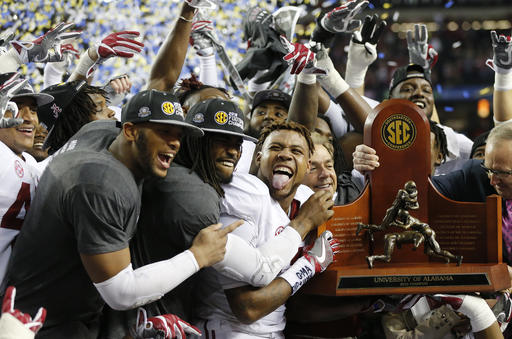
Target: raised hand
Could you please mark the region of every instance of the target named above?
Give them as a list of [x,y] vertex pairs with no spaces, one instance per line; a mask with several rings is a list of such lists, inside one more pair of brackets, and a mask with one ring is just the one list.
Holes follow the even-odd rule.
[[335,254],[339,253],[341,245],[339,241],[334,238],[331,232],[327,230],[322,233],[315,241],[312,247],[304,249],[304,253],[303,256],[314,266],[315,270],[315,274],[323,272],[332,262]]
[[501,35],[497,35],[496,31],[491,31],[491,36],[493,51],[493,58],[486,61],[487,65],[494,70],[499,73],[509,73],[512,69],[512,40],[510,36]]
[[329,192],[323,190],[314,193],[300,208],[299,212],[295,219],[290,223],[303,237],[313,229],[319,226],[331,218],[333,215],[332,207],[334,204],[332,196]]
[[181,319],[177,316],[172,314],[168,314],[152,317],[148,319],[145,309],[139,307],[137,317],[137,323],[132,334],[136,339],[149,338],[169,339],[174,338],[186,338],[186,333],[200,336],[201,332],[198,328]]
[[362,144],[356,146],[355,150],[352,155],[353,155],[353,159],[354,169],[355,169],[362,173],[375,170],[376,168],[380,166],[380,163],[378,162],[379,158],[377,155],[375,150],[367,145]]
[[22,312],[14,308],[14,303],[16,292],[15,286],[9,286],[6,290],[2,306],[2,321],[0,321],[0,333],[12,333],[17,335],[16,338],[27,331],[37,333],[41,327],[42,327],[46,317],[46,311],[42,306],[33,318],[28,314]]
[[386,26],[386,22],[379,20],[377,15],[372,16],[366,16],[360,31],[355,31],[350,42],[348,53],[348,59],[346,71],[345,80],[349,83],[351,87],[356,88],[362,86],[364,82],[364,77],[366,73],[368,66],[377,59],[377,52],[376,45],[379,38]]
[[430,70],[436,63],[438,59],[438,54],[435,50],[432,45],[428,44],[428,36],[427,29],[426,25],[422,24],[414,24],[414,36],[412,31],[408,30],[406,33],[407,46],[409,54],[409,62],[420,65],[426,70]]
[[368,5],[368,1],[364,0],[350,0],[341,6],[335,8],[326,14],[320,21],[322,28],[332,33],[350,33],[352,32],[361,26],[361,20],[354,19],[359,13],[361,11]]
[[212,42],[211,36],[213,32],[213,28],[212,21],[206,20],[196,20],[192,25],[189,41],[190,45],[195,49],[197,54],[201,56],[209,56],[213,54],[214,47]]
[[80,36],[81,32],[77,31],[67,31],[75,25],[72,23],[61,23],[42,36],[30,42],[14,40],[10,42],[11,45],[18,54],[21,63],[36,62],[55,62],[62,61],[63,57],[61,51],[61,43],[63,40],[74,39]]
[[99,57],[99,63],[106,59],[117,56],[117,57],[130,58],[142,51],[144,44],[134,39],[140,35],[140,33],[136,31],[123,31],[112,33],[103,38],[96,46],[96,51]]
[[199,9],[216,9],[218,6],[217,2],[214,0],[185,0],[185,1],[188,5],[188,6]]
[[[18,118],[18,108],[16,104],[10,100],[16,93],[19,89],[23,87],[28,81],[27,79],[23,80],[19,80],[20,73],[14,72],[10,73],[5,73],[0,75],[0,128],[8,128],[17,126],[23,123],[23,119]],[[14,116],[11,118],[5,118],[4,114],[6,110],[10,110]]]
[[289,63],[292,67],[290,71],[291,74],[299,74],[302,72],[309,74],[325,75],[328,72],[315,66],[316,61],[315,58],[315,54],[309,48],[302,44],[298,43],[290,43],[284,36],[280,36],[281,42],[285,48],[289,52],[283,58],[283,60]]

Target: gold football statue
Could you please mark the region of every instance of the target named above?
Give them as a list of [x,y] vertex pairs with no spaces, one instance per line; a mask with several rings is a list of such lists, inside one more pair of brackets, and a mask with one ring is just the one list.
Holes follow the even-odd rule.
[[444,258],[448,264],[450,259],[456,261],[458,266],[462,263],[463,256],[458,255],[454,255],[448,251],[442,250],[439,244],[435,238],[435,231],[427,224],[422,222],[409,214],[409,210],[415,210],[419,208],[419,204],[416,198],[418,194],[416,184],[412,180],[405,183],[404,188],[399,190],[395,199],[390,208],[388,208],[384,217],[380,225],[368,224],[359,223],[356,232],[356,236],[364,229],[368,231],[371,239],[373,242],[373,233],[377,231],[386,231],[389,227],[396,226],[405,230],[401,232],[389,233],[384,236],[384,254],[380,255],[372,255],[366,257],[369,268],[373,268],[373,264],[375,260],[390,262],[392,253],[396,247],[400,248],[403,243],[412,243],[415,249],[421,244],[424,243],[424,251],[427,255]]

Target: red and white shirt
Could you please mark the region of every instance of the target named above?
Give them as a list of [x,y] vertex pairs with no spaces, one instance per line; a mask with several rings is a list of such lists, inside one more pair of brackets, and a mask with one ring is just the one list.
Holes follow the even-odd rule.
[[18,156],[2,142],[0,142],[0,288],[2,287],[4,278],[11,253],[14,240],[21,228],[26,214],[33,198],[38,181],[38,172],[35,168],[36,160],[30,155],[26,153],[21,153],[25,160]]

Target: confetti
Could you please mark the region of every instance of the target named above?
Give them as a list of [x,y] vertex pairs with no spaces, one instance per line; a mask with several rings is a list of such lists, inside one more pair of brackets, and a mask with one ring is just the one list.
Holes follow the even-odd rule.
[[452,44],[452,48],[457,49],[455,48],[459,48],[462,44],[462,43],[461,41],[457,41]]

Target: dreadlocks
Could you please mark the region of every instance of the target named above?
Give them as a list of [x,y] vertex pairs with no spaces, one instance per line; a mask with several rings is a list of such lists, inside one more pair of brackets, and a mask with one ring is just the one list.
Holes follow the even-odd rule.
[[203,89],[210,88],[216,89],[224,93],[228,96],[230,95],[225,88],[217,87],[212,86],[203,84],[202,82],[198,80],[194,73],[190,78],[184,79],[181,82],[179,87],[176,91],[176,95],[181,105],[183,105],[186,99],[193,94]]
[[47,137],[46,144],[49,148],[48,153],[52,154],[62,147],[80,128],[91,121],[91,115],[95,113],[97,108],[89,94],[99,94],[103,96],[107,99],[106,92],[101,88],[85,84],[76,95],[70,103],[59,116],[59,117],[56,121],[52,131]]
[[211,151],[213,142],[212,139],[212,133],[207,133],[201,138],[197,138],[185,135],[182,140],[180,150],[177,155],[175,162],[190,169],[190,172],[194,172],[207,184],[213,187],[220,197],[224,197],[224,192],[221,186],[221,183],[216,174],[215,165],[211,157]]
[[443,130],[437,123],[432,121],[433,120],[429,120],[430,127],[430,131],[435,134],[435,140],[436,144],[439,148],[439,152],[440,152],[442,157],[442,161],[440,162],[444,163],[445,162],[448,155],[447,140],[446,135]]

